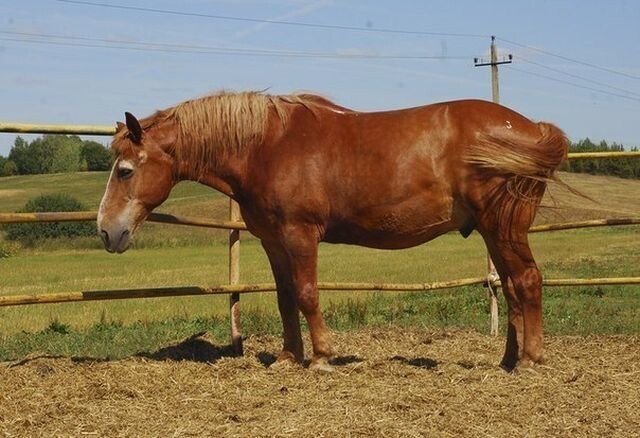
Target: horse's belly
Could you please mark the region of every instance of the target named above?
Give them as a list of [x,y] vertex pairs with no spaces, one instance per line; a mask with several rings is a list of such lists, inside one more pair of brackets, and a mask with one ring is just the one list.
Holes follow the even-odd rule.
[[443,234],[458,228],[456,224],[449,215],[429,217],[423,211],[421,215],[395,215],[391,214],[362,218],[358,220],[342,220],[332,224],[325,232],[324,241],[332,243],[339,243],[352,244],[382,249],[401,249],[416,246],[431,240]]

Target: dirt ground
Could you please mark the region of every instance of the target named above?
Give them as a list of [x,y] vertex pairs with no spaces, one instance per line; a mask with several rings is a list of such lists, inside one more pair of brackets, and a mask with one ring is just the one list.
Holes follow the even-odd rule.
[[210,342],[206,334],[187,339],[147,356],[114,361],[100,361],[84,358],[31,357],[16,363],[0,363],[0,436],[159,436],[318,437],[525,436],[530,437],[637,436],[640,426],[640,337],[556,337],[547,339],[547,365],[508,374],[497,367],[505,340],[467,331],[433,332],[422,330],[401,330],[396,328],[334,334],[338,355],[334,374],[323,374],[296,367],[275,370],[268,368],[281,342],[275,337],[251,337],[245,341],[245,357],[231,357],[228,350]]

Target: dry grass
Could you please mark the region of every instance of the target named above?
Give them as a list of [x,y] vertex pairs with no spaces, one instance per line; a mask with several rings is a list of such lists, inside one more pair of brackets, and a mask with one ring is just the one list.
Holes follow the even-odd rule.
[[25,191],[23,190],[18,190],[0,189],[0,198],[11,197],[15,196],[20,195]]
[[590,200],[573,194],[558,184],[550,183],[547,195],[543,201],[545,207],[541,209],[536,222],[541,224],[548,223],[607,218],[636,217],[640,214],[640,197],[636,196],[640,187],[640,181],[606,176],[598,176],[583,174],[560,172],[559,176],[562,181],[592,199]]
[[146,357],[106,362],[81,359],[35,357],[18,363],[1,365],[0,430],[7,436],[291,436],[301,437],[368,436],[418,437],[423,436],[573,436],[635,436],[640,428],[640,337],[550,337],[547,343],[548,365],[508,375],[497,367],[504,340],[466,331],[432,332],[422,330],[386,329],[336,334],[337,373],[320,374],[301,368],[271,370],[267,368],[280,344],[274,337],[254,337],[246,340],[246,357],[232,358],[227,349],[212,344],[206,335],[179,342]]

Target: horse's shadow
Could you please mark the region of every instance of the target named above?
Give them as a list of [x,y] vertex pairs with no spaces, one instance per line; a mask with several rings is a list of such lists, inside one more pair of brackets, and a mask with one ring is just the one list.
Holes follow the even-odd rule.
[[[174,344],[162,347],[153,352],[138,352],[129,357],[140,358],[156,361],[186,361],[198,363],[214,363],[225,358],[239,357],[232,345],[217,345],[209,339],[206,332],[200,332]],[[440,362],[427,358],[414,358],[410,359],[402,356],[394,356],[388,360],[400,362],[406,365],[426,369],[436,369]],[[336,366],[346,366],[351,364],[363,362],[367,359],[352,355],[332,357],[330,364]],[[62,359],[66,356],[39,354],[26,357],[9,365],[11,367],[23,366],[38,359]],[[266,369],[276,362],[277,356],[271,352],[261,351],[254,356]],[[75,363],[89,363],[110,362],[113,358],[76,357],[67,358]],[[310,361],[305,359],[303,366],[308,368]]]
[[405,357],[401,356],[395,356],[390,359],[393,361],[397,361],[402,363],[408,365],[429,370],[437,368],[439,362],[433,359],[420,357],[418,358],[409,359]]
[[[337,366],[343,366],[355,363],[363,362],[365,359],[360,358],[352,355],[346,356],[338,356],[333,358],[328,362],[332,365]],[[256,355],[257,360],[266,368],[268,368],[276,362],[277,358],[275,354],[269,352],[263,351]],[[309,367],[311,361],[307,359],[303,362],[303,367]]]
[[205,333],[198,333],[178,343],[161,348],[154,352],[144,352],[138,353],[134,356],[157,361],[188,361],[200,363],[214,363],[223,358],[238,357],[232,345],[226,345],[220,346],[213,343],[204,337]]
[[[155,351],[151,352],[141,352],[135,353],[126,357],[133,358],[141,358],[156,361],[189,361],[199,363],[214,363],[221,359],[229,357],[237,357],[234,349],[232,345],[217,345],[209,340],[204,332],[196,334],[176,343],[162,347]],[[51,354],[39,354],[31,354],[19,360],[14,361],[8,364],[9,368],[24,366],[36,361],[46,359],[67,359],[76,364],[95,363],[109,362],[115,360],[119,360],[123,358],[80,356],[70,356]]]

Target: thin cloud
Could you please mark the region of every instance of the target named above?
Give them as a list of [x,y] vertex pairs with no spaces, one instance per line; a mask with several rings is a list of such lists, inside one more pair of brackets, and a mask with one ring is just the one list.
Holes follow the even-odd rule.
[[[270,18],[271,21],[282,21],[307,15],[315,11],[330,5],[333,4],[333,0],[322,0],[317,2],[308,4],[300,8],[280,16]],[[243,38],[247,36],[258,32],[271,23],[258,23],[233,34],[230,38],[230,40],[234,40]]]

